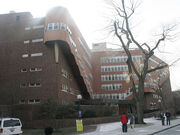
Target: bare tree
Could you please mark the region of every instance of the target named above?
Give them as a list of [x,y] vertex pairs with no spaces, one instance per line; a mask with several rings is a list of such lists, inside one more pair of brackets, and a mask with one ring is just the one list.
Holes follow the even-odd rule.
[[[131,85],[133,93],[133,100],[135,101],[137,114],[137,122],[140,123],[144,123],[143,119],[144,115],[144,84],[146,77],[146,75],[155,71],[159,70],[169,66],[165,63],[164,62],[160,63],[155,67],[151,68],[150,66],[149,68],[149,62],[150,58],[154,55],[154,51],[158,48],[161,43],[162,42],[169,38],[171,38],[169,33],[171,32],[174,27],[174,26],[166,28],[163,28],[161,34],[157,36],[159,36],[159,37],[153,46],[148,44],[149,43],[140,43],[135,37],[132,31],[129,20],[133,16],[135,11],[138,6],[138,4],[131,0],[126,0],[126,2],[128,1],[130,2],[130,6],[126,5],[125,0],[119,0],[119,3],[117,3],[113,2],[113,7],[115,10],[117,14],[117,16],[113,22],[113,26],[115,34],[115,35],[119,40],[125,52],[128,57],[127,62],[126,62],[128,66],[128,72]],[[143,56],[143,60],[140,62],[141,68],[133,61],[131,51],[131,46],[135,46],[137,48],[141,51]],[[138,77],[138,83],[135,79],[134,76]],[[135,86],[138,85],[138,87]]]

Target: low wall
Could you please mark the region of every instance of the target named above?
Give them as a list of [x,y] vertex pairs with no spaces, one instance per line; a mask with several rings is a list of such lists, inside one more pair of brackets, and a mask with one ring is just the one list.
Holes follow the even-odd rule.
[[[76,119],[61,119],[59,120],[56,119],[52,120],[38,120],[26,121],[22,121],[23,127],[24,128],[31,128],[35,129],[44,128],[48,126],[52,126],[54,128],[59,129],[57,128],[71,127],[75,127],[76,125]],[[89,118],[83,119],[83,125],[87,125],[98,124],[102,123],[117,122],[119,121],[120,123],[120,118],[119,116],[116,116],[112,117],[107,117],[93,118]]]

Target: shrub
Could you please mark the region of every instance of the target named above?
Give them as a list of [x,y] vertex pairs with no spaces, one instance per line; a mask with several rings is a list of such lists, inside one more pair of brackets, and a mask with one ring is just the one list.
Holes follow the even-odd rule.
[[88,118],[97,117],[96,112],[93,110],[86,110],[83,115],[84,118]]
[[67,104],[69,105],[59,105],[57,109],[56,116],[57,119],[70,118],[76,118],[77,116],[78,109],[77,106],[76,106],[72,104]]
[[50,119],[55,118],[56,114],[57,103],[53,100],[51,99],[46,100],[41,106],[40,109],[41,114],[40,112],[41,118],[46,119]]
[[112,116],[113,114],[113,109],[105,109],[104,112],[104,116]]

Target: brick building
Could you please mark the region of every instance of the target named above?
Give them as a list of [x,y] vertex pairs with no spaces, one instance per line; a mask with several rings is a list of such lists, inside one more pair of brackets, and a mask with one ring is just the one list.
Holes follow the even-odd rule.
[[[128,100],[132,99],[132,92],[130,91],[131,87],[128,78],[126,61],[127,57],[122,50],[115,50],[106,48],[106,43],[98,44],[94,44],[92,50],[90,50],[87,44],[67,10],[61,7],[57,7],[49,11],[45,17],[41,18],[33,18],[29,12],[17,13],[12,13],[0,15],[0,64],[1,62],[0,71],[0,105],[25,104],[37,104],[42,103],[49,98],[53,98],[60,103],[67,103],[76,101],[77,95],[81,94],[84,99],[100,99],[98,98],[117,100]],[[153,109],[158,107],[158,101],[163,97],[157,92],[164,83],[169,77],[169,70],[167,68],[148,75],[146,84],[145,82],[145,107],[148,109]],[[135,49],[131,51],[133,55],[133,59],[139,66],[139,70],[141,70],[143,55],[139,50]],[[150,66],[152,68],[163,61],[154,56],[150,60]],[[171,92],[170,82],[168,84],[169,88],[161,90]]]
[[[101,43],[99,44],[93,44],[92,52],[92,56],[93,62],[92,60],[93,70],[93,77],[96,79],[93,84],[94,86],[94,98],[110,99],[117,100],[131,100],[133,97],[131,89],[130,81],[128,75],[128,67],[126,63],[127,59],[127,55],[125,53],[122,49],[114,49],[108,48],[106,47],[106,43]],[[172,97],[170,81],[169,76],[170,78],[169,69],[165,68],[160,70],[147,74],[146,79],[144,85],[145,89],[144,90],[145,94],[144,95],[145,111],[151,110],[162,109],[173,108],[169,107],[173,104],[173,97]],[[131,49],[131,53],[133,62],[135,63],[136,67],[140,73],[143,66],[142,62],[144,58],[143,54],[140,50],[136,49]],[[152,56],[149,61],[149,68],[153,68],[158,66],[160,64],[164,65],[163,64],[164,62],[155,56]],[[138,80],[134,73],[134,79],[136,84],[138,84]]]

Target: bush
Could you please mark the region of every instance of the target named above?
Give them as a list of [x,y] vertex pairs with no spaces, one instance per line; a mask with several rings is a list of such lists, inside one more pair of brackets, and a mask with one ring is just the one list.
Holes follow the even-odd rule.
[[97,117],[96,112],[93,110],[86,110],[83,115],[84,118],[88,118]]
[[41,116],[40,117],[44,119],[51,119],[55,118],[57,109],[56,110],[57,106],[57,103],[53,100],[51,99],[46,100],[41,106],[40,109],[41,113],[40,114]]
[[67,105],[59,105],[57,109],[56,116],[57,119],[70,118],[77,118],[77,114],[78,110],[77,106],[73,105],[74,104],[71,104]]
[[113,114],[113,109],[105,109],[104,112],[104,116],[112,116]]

